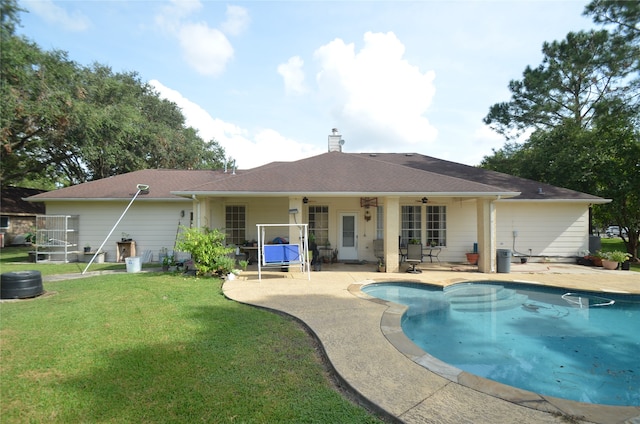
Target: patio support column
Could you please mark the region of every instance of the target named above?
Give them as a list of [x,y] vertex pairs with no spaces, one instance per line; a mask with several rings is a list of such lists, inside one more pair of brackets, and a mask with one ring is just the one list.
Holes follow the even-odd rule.
[[[300,224],[304,223],[302,219],[303,215],[303,205],[301,197],[289,197],[289,210],[297,210],[297,213],[289,213],[289,217],[288,224]],[[289,232],[288,236],[290,243],[298,243],[299,233],[299,229],[296,227],[289,227]]]
[[384,259],[387,273],[400,271],[399,256],[398,236],[400,233],[399,229],[400,215],[399,196],[390,196],[384,198]]
[[488,273],[494,273],[497,271],[496,262],[496,213],[494,201],[490,199],[477,199],[477,230],[479,249],[479,253],[478,268],[479,272]]
[[192,195],[192,199],[193,203],[192,205],[192,209],[194,213],[194,222],[193,224],[195,228],[199,228],[202,227],[202,215],[201,217],[202,212],[201,208],[200,199],[198,199],[196,195]]

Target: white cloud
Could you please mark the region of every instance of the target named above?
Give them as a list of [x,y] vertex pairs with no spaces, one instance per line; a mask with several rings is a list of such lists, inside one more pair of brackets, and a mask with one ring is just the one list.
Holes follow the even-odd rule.
[[70,14],[63,8],[54,4],[52,0],[39,0],[35,1],[25,1],[28,10],[43,18],[47,22],[63,26],[67,31],[78,32],[86,30],[90,25],[90,21],[88,17],[77,11]]
[[169,4],[162,7],[159,14],[155,18],[156,25],[178,38],[186,62],[199,73],[203,75],[218,76],[224,72],[228,63],[234,56],[234,48],[223,32],[233,35],[237,35],[246,30],[250,21],[248,11],[244,8],[237,6],[227,6],[226,15],[226,21],[221,24],[221,29],[214,28],[205,22],[197,22],[189,21],[189,17],[202,8],[202,3],[198,1],[188,1],[174,0]]
[[186,125],[197,129],[200,136],[206,141],[213,139],[225,150],[226,156],[236,159],[238,167],[244,169],[251,168],[275,161],[291,161],[323,153],[325,150],[309,144],[303,144],[284,136],[272,129],[263,129],[254,134],[236,125],[213,117],[206,111],[198,105],[192,102],[177,91],[169,88],[155,79],[149,82],[162,97],[175,103],[180,107],[186,119]]
[[248,11],[244,7],[228,5],[226,15],[227,13],[227,19],[221,26],[221,30],[230,35],[238,35],[245,31],[250,23],[250,19]]
[[[436,74],[432,71],[423,72],[403,59],[405,48],[392,31],[385,34],[368,32],[364,36],[364,46],[356,53],[354,44],[346,44],[342,39],[336,39],[316,50],[315,55],[320,67],[317,77],[318,91],[330,102],[334,118],[342,129],[348,129],[351,141],[355,139],[356,148],[363,148],[398,151],[399,145],[411,146],[433,142],[437,136],[437,131],[425,116],[435,93],[434,79]],[[394,145],[389,145],[389,140],[393,140]]]
[[308,91],[304,81],[305,77],[303,69],[304,62],[298,55],[290,58],[287,62],[279,65],[276,71],[283,77],[286,94],[303,94]]
[[217,76],[224,72],[227,62],[233,58],[234,50],[227,38],[222,32],[214,28],[210,28],[205,24],[200,23],[198,24],[187,24],[182,26],[179,31],[178,36],[186,61],[199,73],[205,75]]
[[160,8],[160,12],[155,17],[156,24],[163,29],[174,33],[178,32],[183,20],[202,9],[202,3],[196,0],[192,1],[173,0]]

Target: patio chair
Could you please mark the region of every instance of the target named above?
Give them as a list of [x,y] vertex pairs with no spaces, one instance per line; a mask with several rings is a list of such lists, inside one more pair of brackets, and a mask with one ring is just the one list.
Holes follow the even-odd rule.
[[423,257],[422,246],[421,244],[408,244],[407,247],[406,262],[412,266],[406,272],[413,273],[421,273],[422,271],[416,268],[416,265],[422,262]]
[[400,265],[406,258],[406,245],[402,243],[402,239],[401,236],[398,236],[399,259]]

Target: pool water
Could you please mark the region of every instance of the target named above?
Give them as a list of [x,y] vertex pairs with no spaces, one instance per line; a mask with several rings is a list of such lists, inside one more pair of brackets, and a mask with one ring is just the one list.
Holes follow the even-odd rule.
[[541,394],[589,403],[624,406],[640,406],[640,296],[585,292],[528,285],[497,282],[455,284],[445,288],[423,284],[409,283],[382,283],[365,286],[361,290],[371,296],[409,306],[402,320],[403,331],[414,343],[434,357],[467,372],[512,386]]

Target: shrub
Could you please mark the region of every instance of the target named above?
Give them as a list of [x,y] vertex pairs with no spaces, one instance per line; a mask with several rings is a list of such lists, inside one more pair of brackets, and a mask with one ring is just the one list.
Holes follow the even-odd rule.
[[233,252],[235,248],[225,246],[225,234],[218,229],[200,228],[189,228],[183,227],[176,246],[177,250],[190,253],[195,266],[199,275],[204,275],[213,273],[221,276],[231,273],[235,265],[235,259],[228,255]]

